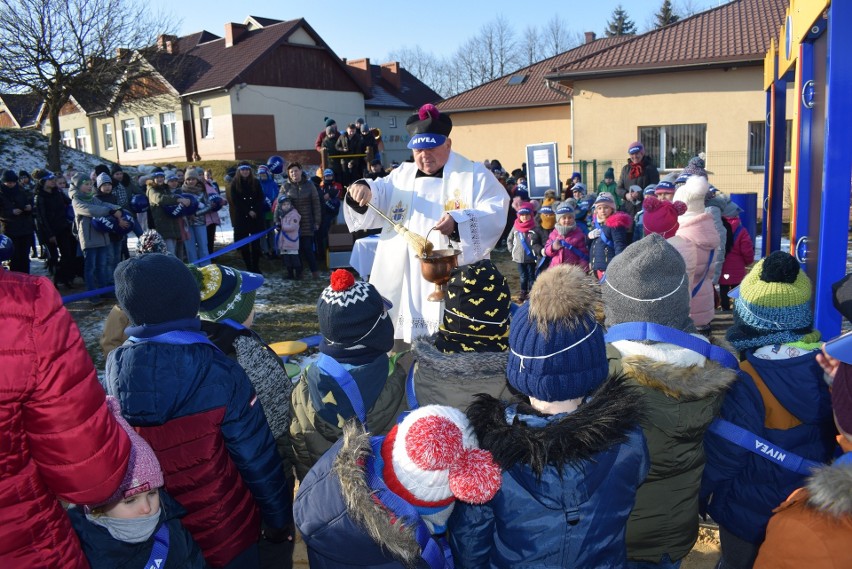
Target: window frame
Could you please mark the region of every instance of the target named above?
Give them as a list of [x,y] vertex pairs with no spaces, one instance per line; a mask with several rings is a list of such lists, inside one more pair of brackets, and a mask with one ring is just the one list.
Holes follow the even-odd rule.
[[[137,138],[137,127],[135,118],[131,118],[122,120],[122,127],[124,151],[127,152],[134,152],[139,151],[139,141]],[[129,140],[133,143],[132,147],[128,144]]]
[[106,122],[102,124],[103,139],[104,145],[104,150],[115,150],[115,142],[113,130],[113,126],[111,122]]
[[[656,165],[659,171],[668,171],[681,169],[686,166],[690,158],[701,153],[706,153],[707,149],[707,123],[691,123],[687,124],[678,124],[656,125],[639,126],[637,129],[637,138],[645,147],[645,154],[649,156],[656,161]],[[671,164],[668,163],[669,158],[668,129],[681,128],[688,128],[695,127],[703,128],[703,141],[702,148],[678,152],[678,160],[685,162],[681,165],[676,165],[676,160]],[[643,129],[657,129],[658,146],[653,148],[643,140]]]
[[146,115],[140,117],[140,122],[141,142],[142,150],[154,149],[158,148],[157,139],[157,124],[154,115]]
[[164,148],[171,147],[175,147],[179,145],[177,135],[177,116],[175,111],[160,113],[162,145]]
[[64,145],[69,148],[73,148],[74,140],[71,129],[65,130],[60,130],[60,142]]
[[74,129],[74,148],[83,152],[88,152],[88,144],[89,138],[86,127],[79,127]]
[[[747,127],[748,131],[747,149],[746,156],[746,166],[748,171],[755,172],[764,172],[766,168],[763,162],[765,160],[766,142],[765,138],[766,128],[766,123],[764,119],[757,121],[748,121]],[[786,172],[791,170],[792,147],[793,137],[793,123],[792,119],[786,119],[786,152],[784,168]],[[752,158],[758,156],[757,152],[753,152],[753,126],[757,132],[759,132],[764,139],[759,153],[761,164],[752,163]]]
[[212,107],[208,105],[209,106],[202,106],[200,109],[201,134],[203,139],[211,139],[215,137],[213,126],[213,116]]

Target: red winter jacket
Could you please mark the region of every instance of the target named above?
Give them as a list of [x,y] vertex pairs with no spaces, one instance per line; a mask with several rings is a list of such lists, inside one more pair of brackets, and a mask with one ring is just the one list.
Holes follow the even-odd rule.
[[736,236],[730,251],[726,254],[722,269],[722,273],[719,280],[720,284],[731,286],[739,285],[743,280],[746,274],[746,267],[753,263],[755,255],[754,246],[751,238],[747,231],[742,226],[738,217],[728,217],[727,219],[731,226],[732,231]]
[[89,567],[69,520],[58,500],[77,504],[98,503],[109,498],[121,482],[127,467],[130,449],[129,439],[107,410],[104,392],[76,325],[62,304],[56,289],[47,279],[0,270],[0,521],[0,567],[6,569],[55,568],[71,569]]

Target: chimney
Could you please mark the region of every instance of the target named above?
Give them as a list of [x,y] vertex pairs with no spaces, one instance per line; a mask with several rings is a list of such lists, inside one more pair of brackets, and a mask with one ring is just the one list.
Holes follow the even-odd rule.
[[165,34],[162,34],[157,37],[157,47],[158,51],[163,51],[170,54],[176,52],[177,36]]
[[126,48],[118,47],[116,50],[115,55],[116,59],[124,59],[128,54],[130,50]]
[[588,31],[584,33],[585,37],[585,43],[588,44],[594,42],[596,39],[596,33],[592,31]]
[[246,25],[235,23],[225,23],[225,48],[231,47],[239,42],[241,38],[245,36],[248,32],[248,28]]
[[401,84],[400,67],[399,62],[389,62],[381,65],[381,76],[398,90],[401,89]]
[[368,58],[361,58],[363,59],[349,60],[344,59],[344,63],[348,66],[348,70],[352,73],[358,83],[369,92],[372,87],[372,81],[370,59]]

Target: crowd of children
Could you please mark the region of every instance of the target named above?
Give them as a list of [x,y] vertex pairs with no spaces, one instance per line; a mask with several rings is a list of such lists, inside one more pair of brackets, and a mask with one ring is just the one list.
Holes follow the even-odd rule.
[[[317,301],[320,350],[293,383],[279,358],[251,328],[262,274],[204,262],[206,217],[219,194],[207,192],[203,172],[186,172],[182,183],[165,171],[152,171],[146,195],[156,230],[142,233],[138,254],[116,264],[122,243],[96,228],[107,221],[126,232],[143,228],[109,174],[73,177],[70,200],[46,183],[40,207],[53,235],[62,230],[56,209],[71,205],[91,288],[114,282],[118,305],[109,315],[102,344],[108,357],[100,387],[84,345],[52,286],[35,277],[0,271],[0,320],[10,336],[0,383],[1,485],[0,566],[33,567],[290,567],[295,528],[305,540],[311,567],[576,567],[679,568],[698,538],[699,518],[709,514],[720,527],[721,569],[761,567],[837,567],[852,564],[848,547],[838,546],[852,536],[852,477],[849,465],[852,433],[852,340],[845,335],[825,345],[813,324],[811,283],[792,255],[775,251],[751,267],[755,247],[739,222],[737,208],[711,187],[699,158],[683,178],[621,188],[610,170],[594,196],[587,195],[578,172],[564,196],[531,199],[519,169],[506,244],[521,276],[520,306],[513,305],[507,280],[488,259],[452,270],[439,331],[399,351],[386,298],[344,269],[335,271]],[[340,190],[330,170],[316,186],[294,162],[280,190],[268,183],[271,173],[242,163],[234,170],[228,193],[237,238],[279,228],[274,247],[291,279],[302,276],[301,255],[314,274],[317,233],[339,206]],[[734,320],[721,343],[702,334],[715,313],[714,285],[718,281]],[[643,156],[634,156],[621,175],[630,182],[651,174]],[[836,286],[836,306],[848,318],[852,284],[847,279]],[[241,252],[247,269],[259,269],[260,239]],[[179,241],[195,263],[187,265],[176,255]],[[37,353],[36,343],[52,346],[48,359]],[[800,535],[813,547],[795,546]]]

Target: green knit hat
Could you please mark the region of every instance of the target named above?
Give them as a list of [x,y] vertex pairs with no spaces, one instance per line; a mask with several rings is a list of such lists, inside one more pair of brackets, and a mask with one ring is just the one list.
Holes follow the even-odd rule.
[[812,343],[819,340],[819,332],[812,329],[813,315],[810,304],[812,293],[812,285],[806,274],[800,270],[798,262],[786,252],[776,251],[757,263],[741,283],[734,307],[734,324],[726,333],[727,340],[739,350],[778,343]]
[[199,314],[203,320],[219,322],[229,319],[241,324],[246,321],[253,310],[256,296],[256,290],[263,284],[263,277],[257,274],[245,272],[226,266],[212,264],[202,267],[190,266],[192,270],[200,289],[201,299]]

